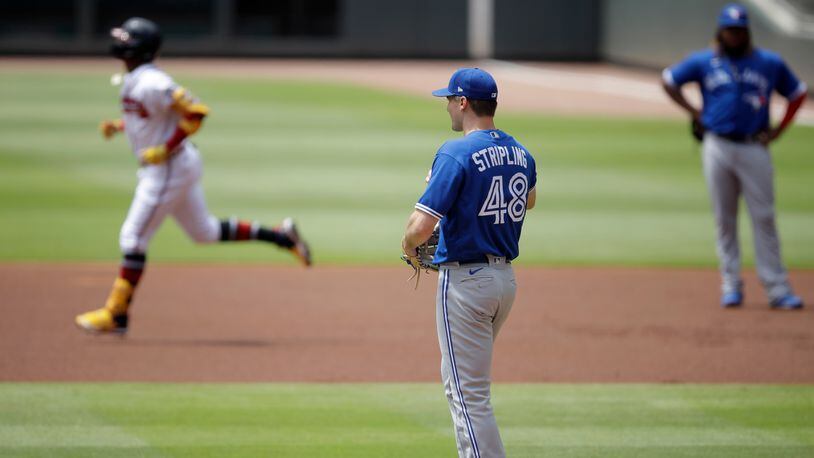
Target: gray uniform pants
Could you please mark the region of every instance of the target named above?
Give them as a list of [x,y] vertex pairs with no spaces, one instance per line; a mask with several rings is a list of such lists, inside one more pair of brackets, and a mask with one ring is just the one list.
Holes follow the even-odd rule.
[[516,284],[513,268],[502,258],[490,258],[490,264],[444,265],[440,270],[436,309],[437,329],[442,357],[441,374],[453,421],[459,457],[506,457],[490,401],[491,369],[493,342],[510,311],[515,298]]
[[779,239],[775,221],[773,171],[771,156],[767,148],[758,143],[739,143],[730,141],[708,132],[703,141],[703,166],[715,217],[717,233],[717,249],[722,277],[722,289],[724,293],[742,291],[741,260],[737,229],[737,217],[740,194],[744,196],[750,214],[753,229],[757,272],[770,300],[791,293],[786,270],[782,262]]

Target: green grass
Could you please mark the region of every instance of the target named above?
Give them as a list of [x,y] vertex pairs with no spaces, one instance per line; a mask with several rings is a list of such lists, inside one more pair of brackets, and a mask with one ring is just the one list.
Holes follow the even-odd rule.
[[[399,241],[406,218],[423,187],[423,179],[439,144],[458,135],[450,132],[443,104],[435,99],[397,95],[351,86],[244,79],[218,79],[179,75],[179,79],[213,107],[213,114],[195,140],[204,154],[206,167],[204,184],[211,209],[218,216],[238,215],[274,224],[287,214],[297,217],[320,262],[364,264],[392,263],[399,252]],[[539,208],[529,213],[521,246],[521,262],[554,265],[610,264],[621,265],[715,266],[713,227],[698,154],[683,123],[673,121],[569,118],[502,114],[497,124],[518,138],[536,155],[540,177]],[[108,84],[108,74],[90,72],[81,75],[0,72],[0,260],[114,260],[118,258],[117,235],[135,185],[135,164],[123,137],[106,143],[95,132],[98,120],[117,116],[117,90]],[[792,267],[814,267],[814,154],[814,127],[794,127],[775,148],[779,221],[787,263]],[[286,255],[257,245],[197,247],[187,240],[174,223],[163,226],[150,252],[151,259],[163,261],[291,262]],[[750,230],[744,230],[746,264],[752,264]]]
[[[6,457],[257,457],[442,457],[455,455],[451,423],[440,384],[22,384],[0,383],[0,455]],[[785,386],[697,385],[497,385],[494,389],[494,405],[509,457],[759,457],[797,457],[814,455],[814,387]]]

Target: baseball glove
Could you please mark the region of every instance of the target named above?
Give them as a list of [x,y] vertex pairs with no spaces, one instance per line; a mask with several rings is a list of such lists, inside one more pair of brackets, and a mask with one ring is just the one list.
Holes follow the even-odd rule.
[[440,234],[438,224],[427,241],[416,248],[417,254],[415,257],[402,254],[401,259],[414,270],[413,274],[408,280],[416,279],[415,287],[417,290],[422,269],[427,273],[431,270],[435,271],[439,271],[439,265],[432,262],[438,245]]
[[703,124],[698,120],[693,118],[691,122],[691,133],[694,138],[699,142],[703,141],[703,137],[706,130]]

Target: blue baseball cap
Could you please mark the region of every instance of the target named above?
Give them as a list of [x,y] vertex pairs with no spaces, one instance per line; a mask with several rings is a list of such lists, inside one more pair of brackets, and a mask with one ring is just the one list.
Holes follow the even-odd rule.
[[724,6],[719,15],[718,22],[718,27],[721,28],[736,27],[749,28],[749,22],[747,10],[741,4],[731,3]]
[[437,97],[462,96],[475,100],[496,100],[498,91],[496,82],[492,76],[487,72],[478,68],[462,68],[453,73],[447,87],[433,91],[431,94]]

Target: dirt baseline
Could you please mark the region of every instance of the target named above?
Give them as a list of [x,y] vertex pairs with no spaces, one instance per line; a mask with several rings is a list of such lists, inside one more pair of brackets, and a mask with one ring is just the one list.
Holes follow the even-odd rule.
[[[434,322],[435,275],[426,277],[416,292],[405,281],[408,272],[401,268],[319,267],[310,271],[284,267],[151,265],[137,294],[130,333],[124,338],[86,335],[73,326],[73,315],[101,304],[116,269],[113,265],[85,264],[1,264],[0,283],[3,318],[0,322],[0,381],[370,381],[438,381],[439,354]],[[770,312],[754,275],[747,275],[747,302],[741,310],[723,310],[717,306],[717,273],[711,270],[564,268],[517,268],[519,292],[512,314],[497,341],[493,377],[496,382],[771,382],[814,383],[814,317],[809,308],[801,312]],[[799,292],[806,298],[814,298],[814,271],[793,273],[792,278]]]

